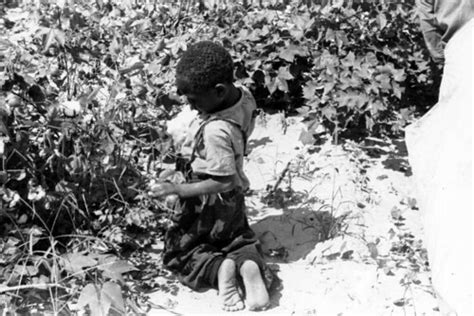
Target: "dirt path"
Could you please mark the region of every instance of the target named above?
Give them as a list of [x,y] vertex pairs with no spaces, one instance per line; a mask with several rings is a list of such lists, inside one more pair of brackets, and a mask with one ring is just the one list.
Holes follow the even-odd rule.
[[[246,171],[250,178],[252,193],[247,197],[248,213],[253,228],[259,237],[271,265],[277,270],[283,286],[272,295],[272,304],[269,310],[258,313],[264,315],[437,315],[437,304],[432,294],[426,263],[426,255],[420,240],[423,232],[420,223],[420,213],[413,198],[413,188],[402,148],[394,144],[387,144],[374,139],[364,148],[352,143],[333,145],[328,142],[312,148],[302,144],[299,139],[303,125],[295,120],[284,120],[279,114],[261,117],[248,146],[251,150],[246,163]],[[155,292],[149,297],[154,307],[148,315],[222,315],[215,290],[197,293],[163,278],[156,281],[171,284],[179,291]],[[241,311],[234,315],[256,314],[255,312]],[[267,186],[276,190],[269,196]]]

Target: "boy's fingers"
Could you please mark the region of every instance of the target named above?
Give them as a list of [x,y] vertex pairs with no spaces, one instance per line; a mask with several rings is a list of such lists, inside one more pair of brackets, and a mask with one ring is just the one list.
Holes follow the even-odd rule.
[[159,187],[153,186],[155,187],[151,187],[148,191],[148,195],[152,197],[158,197],[162,194],[159,193],[162,193]]
[[159,183],[151,185],[150,186],[148,190],[148,194],[153,197],[159,197],[163,196],[168,195],[171,193],[172,185],[168,183]]
[[162,186],[162,184],[160,183],[152,183],[148,186],[148,190],[150,191],[154,191],[155,192],[160,190]]

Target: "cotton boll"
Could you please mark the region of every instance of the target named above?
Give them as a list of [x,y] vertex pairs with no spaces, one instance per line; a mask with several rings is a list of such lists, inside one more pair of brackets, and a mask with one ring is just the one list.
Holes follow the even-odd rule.
[[89,125],[93,123],[94,121],[94,116],[92,114],[88,113],[83,116],[82,121],[84,124]]
[[170,195],[166,196],[165,200],[165,204],[168,208],[173,209],[174,209],[179,201],[179,196],[175,194]]
[[0,118],[5,117],[7,117],[11,115],[11,109],[8,103],[5,103],[0,105]]
[[63,112],[65,116],[69,117],[73,117],[79,114],[81,110],[81,106],[79,102],[77,101],[65,101],[62,105]]
[[174,145],[177,149],[181,146],[185,139],[187,131],[192,120],[196,117],[198,113],[196,110],[192,110],[189,106],[185,106],[182,110],[176,117],[172,119],[167,122],[167,133],[172,137]]
[[18,96],[14,94],[9,94],[6,98],[6,105],[11,108],[16,108],[21,106],[22,102],[21,98]]

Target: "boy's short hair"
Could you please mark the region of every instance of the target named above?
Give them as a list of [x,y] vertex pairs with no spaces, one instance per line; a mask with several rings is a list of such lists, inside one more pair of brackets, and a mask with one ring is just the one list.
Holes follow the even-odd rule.
[[[176,70],[176,79],[186,83],[186,89],[193,93],[206,91],[220,83],[233,83],[233,63],[232,58],[227,50],[222,46],[211,41],[202,41],[192,45],[184,52],[179,61]],[[184,93],[188,91],[177,91],[180,93]]]

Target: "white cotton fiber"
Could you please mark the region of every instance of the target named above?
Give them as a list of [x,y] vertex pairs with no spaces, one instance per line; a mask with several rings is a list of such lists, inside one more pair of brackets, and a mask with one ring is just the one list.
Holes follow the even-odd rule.
[[172,137],[175,148],[180,148],[185,139],[189,126],[192,120],[196,117],[198,113],[196,110],[193,110],[187,105],[182,108],[180,113],[175,117],[167,122],[167,133]]

